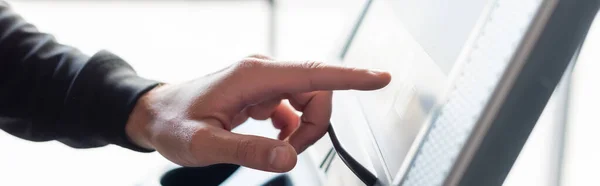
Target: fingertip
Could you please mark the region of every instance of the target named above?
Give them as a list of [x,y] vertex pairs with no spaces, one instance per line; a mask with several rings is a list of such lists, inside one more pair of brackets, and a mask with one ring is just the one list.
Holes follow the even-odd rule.
[[284,129],[288,127],[295,129],[298,125],[299,121],[299,116],[293,111],[291,107],[286,104],[283,103],[279,105],[278,106],[270,117],[275,128],[280,130]]
[[370,75],[372,75],[373,78],[369,79],[372,80],[368,82],[368,84],[364,90],[373,90],[380,89],[387,86],[391,81],[391,74],[388,72],[376,70],[367,70]]
[[278,139],[280,140],[284,140],[290,136],[296,129],[298,127],[297,123],[296,125],[289,125],[285,127],[280,129],[280,131],[278,135]]
[[382,83],[382,87],[384,87],[388,85],[391,81],[392,77],[390,73],[388,72],[379,72],[375,74],[381,79]]

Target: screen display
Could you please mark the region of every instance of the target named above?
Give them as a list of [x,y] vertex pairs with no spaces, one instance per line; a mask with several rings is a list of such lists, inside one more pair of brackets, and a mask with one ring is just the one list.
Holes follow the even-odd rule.
[[447,85],[447,77],[453,67],[456,60],[484,9],[487,1],[479,0],[462,0],[456,1],[434,0],[382,0],[373,1],[349,48],[343,60],[346,66],[385,70],[392,73],[392,81],[386,88],[372,92],[354,92],[360,103],[363,114],[372,132],[390,177],[395,177],[403,163],[417,135],[433,107],[440,99]]

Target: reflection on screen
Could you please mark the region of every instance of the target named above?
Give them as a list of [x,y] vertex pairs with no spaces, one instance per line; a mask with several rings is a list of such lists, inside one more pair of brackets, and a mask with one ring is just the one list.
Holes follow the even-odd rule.
[[444,72],[448,73],[451,69],[467,39],[471,33],[473,28],[480,16],[484,7],[488,2],[488,0],[456,0],[452,1],[444,0],[387,0],[393,8],[394,13],[401,21],[402,26],[412,35],[429,55],[440,67]]
[[[356,92],[364,114],[374,136],[385,164],[391,177],[397,174],[416,136],[429,113],[445,89],[447,76],[460,52],[484,7],[483,1],[477,0],[444,1],[440,0],[399,0],[397,1],[374,1],[355,37],[344,59],[344,64],[348,66],[386,70],[392,72],[392,82],[386,88],[373,92]],[[448,5],[452,3],[461,4],[471,3],[469,7]],[[459,11],[461,15],[453,15]]]

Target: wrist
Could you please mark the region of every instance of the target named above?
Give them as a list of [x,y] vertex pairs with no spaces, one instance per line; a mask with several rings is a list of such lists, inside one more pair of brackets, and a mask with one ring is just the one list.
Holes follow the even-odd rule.
[[151,103],[150,98],[152,94],[157,88],[161,86],[160,85],[147,92],[138,99],[135,106],[130,114],[125,128],[127,136],[131,142],[140,147],[151,150],[154,150],[151,140],[150,126],[151,119],[153,115],[151,110]]

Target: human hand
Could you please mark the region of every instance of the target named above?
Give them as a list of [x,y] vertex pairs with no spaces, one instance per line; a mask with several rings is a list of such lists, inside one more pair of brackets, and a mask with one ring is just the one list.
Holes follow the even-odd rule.
[[[182,84],[162,85],[148,92],[139,99],[129,118],[125,131],[133,142],[143,147],[156,150],[167,159],[182,166],[204,166],[220,163],[230,163],[271,172],[287,172],[295,166],[298,154],[322,137],[327,132],[332,108],[332,90],[374,90],[386,86],[391,78],[389,73],[361,69],[332,66],[316,62],[292,63],[281,63],[264,56],[255,55],[244,59],[238,63],[222,70]],[[246,121],[249,117],[260,120],[271,118],[274,127],[280,129],[279,140],[256,136],[237,134],[229,131]],[[282,103],[286,98],[292,106]],[[300,117],[292,109],[302,112]]]

